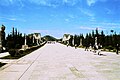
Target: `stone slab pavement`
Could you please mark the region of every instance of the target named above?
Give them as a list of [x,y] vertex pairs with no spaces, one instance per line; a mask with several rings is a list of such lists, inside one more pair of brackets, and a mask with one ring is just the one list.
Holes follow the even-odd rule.
[[68,47],[64,45],[57,43],[55,44],[47,44],[41,48],[19,59],[0,68],[0,80],[120,80],[120,56],[110,52],[101,52],[102,55],[100,56],[95,53],[88,51],[84,51],[84,49],[76,48],[78,49],[76,49],[72,47]]
[[[0,62],[3,63],[11,63],[16,60],[14,59],[0,59]],[[10,55],[9,52],[2,52],[4,53],[0,53],[0,58]]]

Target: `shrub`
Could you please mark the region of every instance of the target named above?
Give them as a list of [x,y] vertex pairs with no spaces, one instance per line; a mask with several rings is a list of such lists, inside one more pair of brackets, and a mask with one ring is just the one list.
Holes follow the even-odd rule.
[[1,67],[7,63],[1,63],[0,61],[0,67]]
[[6,45],[7,45],[8,49],[10,49],[14,48],[14,42],[12,41],[8,41]]
[[106,51],[106,49],[107,48],[103,47],[103,51]]
[[16,50],[14,49],[9,49],[8,51],[11,56],[14,57],[16,53]]
[[23,54],[23,50],[19,50],[19,54]]
[[110,45],[107,47],[106,48],[110,51],[114,49],[115,48]]
[[116,49],[114,47],[113,52],[116,52]]
[[[6,60],[6,58],[9,59],[17,59],[28,54],[37,49],[45,45],[47,43],[45,43],[39,46],[35,46],[25,50],[15,49],[9,49],[8,51],[10,55],[11,56],[5,57]],[[4,59],[5,58],[3,58],[3,59]]]
[[20,44],[16,44],[15,47],[16,49],[20,49],[21,47],[21,45]]

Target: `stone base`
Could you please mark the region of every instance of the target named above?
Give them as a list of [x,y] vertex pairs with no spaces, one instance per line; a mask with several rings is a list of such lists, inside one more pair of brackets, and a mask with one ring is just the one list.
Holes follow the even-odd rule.
[[27,48],[28,50],[28,45],[22,45],[22,49],[26,50]]
[[79,45],[80,48],[84,47],[82,46],[84,45]]

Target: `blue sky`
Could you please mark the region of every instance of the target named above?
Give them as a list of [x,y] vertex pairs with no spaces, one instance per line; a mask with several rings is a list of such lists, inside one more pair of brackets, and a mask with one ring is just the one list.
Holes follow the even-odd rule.
[[10,33],[13,27],[17,28],[20,32],[28,34],[30,33],[39,32],[43,36],[48,34],[58,38],[62,37],[64,33],[75,34],[86,33],[91,32],[91,31],[96,29],[97,28],[101,31],[102,29],[105,33],[106,34],[110,34],[110,31],[111,29],[117,32],[118,34],[120,31],[120,0],[0,0],[0,25],[4,24],[6,27],[6,33]]

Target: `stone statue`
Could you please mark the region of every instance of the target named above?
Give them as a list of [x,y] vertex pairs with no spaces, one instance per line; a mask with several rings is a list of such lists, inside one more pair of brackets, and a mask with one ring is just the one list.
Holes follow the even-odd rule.
[[5,43],[5,27],[6,26],[2,25],[0,33],[0,53],[3,48],[3,46],[4,48],[6,44]]

